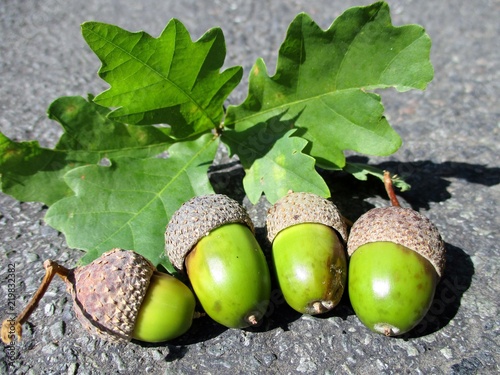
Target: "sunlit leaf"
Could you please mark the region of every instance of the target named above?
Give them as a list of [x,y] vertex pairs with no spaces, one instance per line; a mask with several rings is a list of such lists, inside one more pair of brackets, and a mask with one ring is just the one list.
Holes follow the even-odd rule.
[[329,188],[315,169],[315,160],[302,152],[308,142],[302,138],[292,136],[298,129],[293,129],[293,120],[281,121],[282,115],[271,119],[264,123],[257,124],[241,132],[228,129],[222,134],[222,140],[227,144],[232,155],[237,154],[247,174],[242,181],[246,193],[252,203],[256,203],[264,192],[268,201],[273,203],[290,190],[312,192],[325,197],[329,197]]
[[98,74],[112,86],[97,96],[95,101],[103,106],[116,108],[109,117],[131,124],[159,124],[164,123],[172,126],[172,136],[182,138],[194,135],[219,126],[223,116],[223,104],[229,94],[241,80],[242,67],[232,67],[220,73],[225,57],[225,43],[223,34],[220,28],[214,28],[208,31],[197,42],[192,42],[189,33],[180,21],[173,19],[168,24],[159,37],[155,38],[144,32],[130,32],[116,26],[97,22],[87,22],[82,25],[82,33],[86,41],[103,63]]
[[275,76],[269,77],[263,59],[257,60],[250,74],[248,98],[240,105],[229,107],[225,125],[237,131],[244,131],[250,127],[282,114],[283,120],[294,119],[295,125],[299,130],[298,134],[309,141],[307,152],[316,159],[318,165],[324,168],[337,169],[345,165],[344,149],[371,155],[388,155],[396,151],[401,145],[401,138],[390,126],[384,116],[384,108],[378,95],[368,91],[376,89],[393,87],[400,91],[412,89],[424,89],[433,76],[433,69],[429,60],[431,41],[423,28],[416,25],[392,27],[388,5],[383,1],[369,6],[351,8],[336,19],[329,29],[323,30],[306,14],[299,14],[291,24],[280,49]]
[[37,141],[15,142],[0,133],[0,170],[2,191],[22,201],[37,201],[50,205],[60,199],[73,194],[72,191],[63,179],[64,174],[77,167],[89,164],[98,164],[105,158],[112,158],[124,156],[133,157],[150,157],[165,151],[173,142],[168,128],[158,128],[150,126],[135,126],[122,124],[108,119],[109,110],[81,97],[61,97],[52,103],[48,110],[48,116],[59,123],[64,131],[54,149],[42,148]]
[[196,140],[176,143],[169,150],[169,158],[154,158],[138,159],[124,158],[112,159],[109,167],[90,165],[74,169],[66,174],[64,179],[74,192],[74,196],[60,200],[49,208],[45,219],[48,224],[64,233],[69,246],[88,251],[83,259],[84,263],[91,261],[99,256],[104,252],[116,247],[133,250],[145,256],[155,264],[161,263],[170,268],[168,261],[164,256],[164,231],[170,217],[184,202],[195,196],[214,192],[207,177],[207,171],[214,158],[218,142],[209,133]]

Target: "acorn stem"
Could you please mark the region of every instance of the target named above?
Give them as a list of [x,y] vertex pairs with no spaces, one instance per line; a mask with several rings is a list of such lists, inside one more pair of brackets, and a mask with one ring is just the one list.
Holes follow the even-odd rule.
[[3,321],[1,331],[1,339],[6,344],[10,344],[16,334],[19,342],[22,337],[22,325],[28,320],[30,316],[36,309],[41,299],[47,290],[50,283],[55,275],[59,276],[66,282],[70,270],[51,260],[46,260],[44,263],[44,267],[46,271],[45,275],[38,289],[24,310],[14,319],[7,319]]
[[396,207],[400,207],[400,204],[394,190],[391,177],[389,171],[384,171],[384,183],[385,189],[391,202],[391,205]]

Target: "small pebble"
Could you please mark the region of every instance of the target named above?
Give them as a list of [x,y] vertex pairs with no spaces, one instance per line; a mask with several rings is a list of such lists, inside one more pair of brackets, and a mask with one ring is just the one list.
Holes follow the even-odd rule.
[[57,340],[59,340],[63,338],[64,334],[64,329],[65,329],[63,321],[59,321],[55,323],[50,327],[50,332],[52,339]]
[[225,350],[223,346],[219,343],[215,343],[217,344],[211,345],[207,348],[207,352],[211,355],[218,357],[222,356],[225,352]]
[[44,310],[45,316],[52,316],[54,314],[55,310],[55,305],[53,303],[49,303],[45,305]]
[[273,353],[268,353],[264,354],[258,358],[257,359],[259,362],[267,367],[269,367],[277,358],[277,356]]
[[71,363],[68,367],[67,371],[67,375],[75,375],[77,373],[78,365],[77,363]]
[[43,349],[42,347],[42,352],[47,355],[51,355],[55,353],[57,351],[58,347],[58,346],[53,343],[49,343],[46,345],[44,345]]
[[379,359],[376,360],[376,365],[379,370],[382,371],[386,369],[387,369],[387,364],[384,363]]
[[473,358],[463,359],[459,364],[455,364],[451,366],[452,374],[468,375],[472,375],[477,374],[479,369],[482,367],[482,363],[475,357],[471,357]]
[[36,262],[39,258],[38,254],[30,252],[26,252],[28,253],[25,253],[25,256],[27,263],[31,263]]
[[153,360],[158,361],[162,360],[164,357],[163,353],[158,350],[155,350],[151,353]]
[[115,365],[116,363],[117,368],[120,372],[124,372],[126,368],[126,367],[121,357],[114,353],[112,353],[112,355]]
[[62,252],[58,258],[59,263],[60,262],[64,262],[68,261],[70,257],[68,252],[63,252],[63,254]]
[[47,225],[42,225],[40,231],[42,236],[48,238],[50,238],[57,237],[58,233],[58,231]]
[[300,358],[300,363],[298,367],[295,369],[299,372],[304,373],[312,373],[316,371],[317,369],[317,365],[313,362],[307,358]]
[[451,349],[447,348],[444,348],[440,350],[440,351],[446,359],[451,359],[453,357]]

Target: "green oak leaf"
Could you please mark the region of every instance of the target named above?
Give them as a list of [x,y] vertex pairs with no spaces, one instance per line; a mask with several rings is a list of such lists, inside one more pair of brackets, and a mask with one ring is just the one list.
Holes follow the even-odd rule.
[[306,14],[299,14],[289,27],[286,37],[280,48],[275,76],[270,77],[262,59],[257,60],[250,74],[248,96],[242,104],[228,108],[225,126],[236,131],[244,131],[252,126],[284,113],[283,120],[294,118],[299,135],[310,142],[306,151],[315,158],[318,166],[327,169],[339,169],[345,165],[344,149],[370,155],[388,155],[395,152],[401,145],[401,139],[384,117],[384,108],[378,95],[367,91],[376,89],[393,87],[400,91],[412,89],[424,89],[433,77],[433,69],[429,59],[431,41],[423,28],[417,25],[392,26],[387,2],[378,2],[369,6],[350,8],[337,18],[327,30],[323,30]]
[[290,137],[298,130],[293,128],[293,120],[282,121],[283,113],[263,123],[257,124],[243,131],[238,132],[228,127],[222,134],[221,140],[228,146],[231,155],[237,155],[246,173],[243,182],[244,189],[251,202],[255,204],[264,192],[269,202],[273,203],[289,191],[309,191],[325,197],[329,197],[329,188],[315,169],[315,159],[301,152],[307,146],[307,141],[299,137]]
[[287,194],[290,190],[299,192],[303,191],[317,194],[324,197],[330,197],[330,192],[328,186],[320,175],[315,171],[315,159],[301,152],[307,144],[307,141],[299,137],[291,137],[297,129],[292,129],[277,140],[266,154],[254,161],[249,169],[247,169],[243,182],[244,189],[250,201],[256,204],[263,192],[268,201],[273,204],[279,199]]
[[48,209],[45,219],[49,225],[64,233],[68,246],[88,251],[82,259],[82,263],[88,263],[110,249],[117,247],[136,251],[146,257],[156,265],[161,264],[171,271],[174,271],[164,254],[164,232],[171,215],[186,201],[197,195],[213,193],[207,174],[208,169],[214,159],[219,140],[208,133],[195,140],[179,142],[169,147],[169,158],[146,158],[142,159],[126,158],[111,159],[111,166],[88,165],[74,169],[66,174],[64,179],[74,192],[73,196],[58,201]]
[[59,177],[71,168],[66,160],[66,155],[53,150],[42,148],[37,141],[21,142],[17,142],[13,141],[0,132],[0,173],[1,191],[12,196],[20,201],[35,201],[42,202],[48,205],[63,197],[71,194],[70,188]]
[[224,113],[223,104],[228,95],[240,82],[243,68],[236,66],[220,72],[225,58],[225,43],[223,34],[220,28],[209,29],[197,42],[192,42],[189,33],[180,21],[172,19],[157,39],[144,32],[130,32],[113,25],[95,22],[82,23],[82,34],[88,44],[103,63],[99,71],[100,77],[110,84],[110,88],[95,97],[96,102],[107,107],[116,107],[109,117],[131,124],[169,124],[172,128],[172,137],[185,138],[220,126]]
[[[373,166],[368,165],[361,163],[355,163],[347,162],[343,169],[347,172],[351,174],[359,180],[363,181],[367,181],[369,175],[379,178],[384,183],[384,171],[380,169]],[[391,177],[393,185],[398,188],[403,192],[411,189],[411,185],[409,184],[400,177],[396,175],[392,175]]]
[[0,178],[2,191],[22,201],[37,201],[50,205],[62,198],[72,195],[72,191],[63,179],[64,174],[77,167],[89,164],[97,164],[104,158],[111,158],[124,156],[133,157],[150,157],[165,151],[174,141],[169,135],[170,129],[150,126],[135,126],[122,124],[107,118],[109,110],[79,96],[62,97],[54,101],[48,109],[48,117],[58,122],[64,131],[54,149],[42,148],[37,141],[14,142],[0,132]]

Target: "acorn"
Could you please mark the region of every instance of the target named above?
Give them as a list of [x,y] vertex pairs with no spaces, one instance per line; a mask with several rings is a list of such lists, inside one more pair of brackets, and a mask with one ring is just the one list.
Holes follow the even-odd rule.
[[157,271],[153,264],[136,252],[122,249],[113,249],[87,265],[72,269],[68,269],[51,260],[44,261],[46,274],[39,288],[26,308],[15,320],[7,318],[2,325],[2,340],[6,343],[10,343],[16,335],[21,339],[22,333],[22,325],[36,308],[55,275],[60,276],[66,284],[68,291],[72,296],[75,315],[84,328],[93,335],[113,342],[128,341],[135,339],[146,342],[160,342],[170,340],[183,334],[190,328],[195,312],[195,297],[189,288],[179,280],[170,275]]
[[444,243],[436,227],[428,218],[409,208],[401,207],[394,192],[390,175],[385,171],[384,180],[386,189],[393,206],[372,209],[361,216],[352,226],[348,242],[348,253],[350,257],[349,270],[348,290],[351,303],[356,314],[363,324],[373,331],[388,336],[397,336],[408,332],[422,320],[431,306],[437,285],[443,273],[445,262],[445,252]]
[[338,209],[331,201],[311,193],[289,192],[286,196],[280,199],[269,209],[266,222],[268,234],[268,239],[272,245],[272,255],[274,271],[280,288],[287,303],[294,309],[299,312],[313,315],[327,312],[334,308],[339,302],[346,286],[347,271],[345,250],[344,246],[347,240],[347,230],[346,225]]
[[244,207],[234,200],[222,194],[212,194],[196,197],[184,203],[173,215],[167,226],[165,234],[167,255],[178,272],[186,272],[194,292],[207,315],[217,322],[229,328],[242,328],[257,325],[264,315],[269,304],[271,284],[268,266],[262,250],[254,235],[254,226]]

